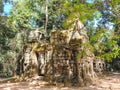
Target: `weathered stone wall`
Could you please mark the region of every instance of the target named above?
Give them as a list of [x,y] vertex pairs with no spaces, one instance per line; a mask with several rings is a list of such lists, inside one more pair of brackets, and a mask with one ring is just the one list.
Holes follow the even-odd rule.
[[[69,30],[55,31],[51,32],[50,41],[50,43],[44,43],[44,41],[42,42],[43,39],[41,39],[43,37],[41,37],[34,42],[31,42],[34,40],[29,41],[29,48],[31,48],[31,50],[29,49],[27,53],[27,48],[25,51],[24,56],[24,72],[26,73],[28,69],[29,73],[29,74],[36,75],[44,75],[46,80],[54,82],[60,82],[65,83],[70,82],[68,83],[83,85],[87,85],[93,82],[96,76],[93,68],[93,63],[94,57],[93,53],[91,53],[90,49],[82,45],[84,44],[88,42],[89,42],[89,38],[88,38],[86,33],[84,30],[85,30],[85,28],[81,28],[77,26],[77,27],[73,28],[76,30]],[[76,24],[79,25],[80,23],[78,20]],[[84,29],[83,31],[80,29]],[[82,55],[79,57],[77,56]],[[82,54],[85,53],[85,55]],[[38,35],[37,33],[36,36]],[[40,40],[41,40],[41,42],[39,41]],[[82,24],[81,26],[83,26]],[[28,68],[29,66],[29,70]]]

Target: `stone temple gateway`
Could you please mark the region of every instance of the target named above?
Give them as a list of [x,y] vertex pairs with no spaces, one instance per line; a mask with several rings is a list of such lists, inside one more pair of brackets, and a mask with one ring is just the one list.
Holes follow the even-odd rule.
[[91,52],[90,47],[86,46],[89,41],[89,39],[86,32],[86,29],[82,23],[77,19],[74,22],[74,26],[73,30],[61,30],[52,31],[50,34],[50,38],[49,42],[45,42],[45,37],[43,33],[38,30],[37,33],[38,34],[31,35],[29,35],[33,37],[30,37],[29,41],[26,45],[24,49],[23,66],[23,71],[24,76],[28,76],[31,77],[35,76],[40,75],[44,76],[44,79],[50,82],[55,82],[64,83],[66,86],[69,82],[72,85],[77,85],[81,86],[88,85],[94,82],[95,82],[96,75],[94,71],[93,64],[94,58],[94,54]]

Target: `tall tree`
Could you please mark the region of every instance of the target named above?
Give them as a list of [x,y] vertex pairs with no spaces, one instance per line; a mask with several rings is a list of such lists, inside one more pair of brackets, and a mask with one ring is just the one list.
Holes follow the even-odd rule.
[[48,0],[46,0],[46,18],[45,27],[46,37],[48,34],[47,35],[48,30],[47,32],[48,19]]

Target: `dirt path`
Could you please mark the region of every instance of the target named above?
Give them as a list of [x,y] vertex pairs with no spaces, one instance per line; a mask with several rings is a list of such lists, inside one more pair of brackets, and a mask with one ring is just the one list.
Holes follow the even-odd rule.
[[98,80],[98,84],[95,84],[88,87],[76,88],[78,87],[74,88],[76,87],[65,87],[57,86],[59,87],[54,86],[44,85],[47,83],[43,81],[39,81],[39,83],[36,81],[29,83],[31,82],[27,82],[11,83],[6,83],[0,84],[0,90],[120,90],[120,73],[114,73],[112,74],[111,74],[106,77],[102,78]]

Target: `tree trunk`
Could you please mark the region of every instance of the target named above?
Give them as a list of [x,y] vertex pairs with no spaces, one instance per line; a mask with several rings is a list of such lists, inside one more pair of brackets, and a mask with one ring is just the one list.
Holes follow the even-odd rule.
[[46,15],[45,27],[46,37],[48,34],[47,30],[48,20],[48,0],[46,0],[46,13],[45,11]]
[[73,52],[75,56],[74,57],[74,61],[76,69],[75,75],[76,74],[77,85],[79,86],[83,86],[84,85],[83,82],[83,78],[81,77],[82,75],[81,76],[82,72],[81,70],[82,70],[80,66],[80,61],[77,57],[78,53],[78,51],[77,50],[73,51]]
[[109,3],[109,0],[105,0],[107,7]]

